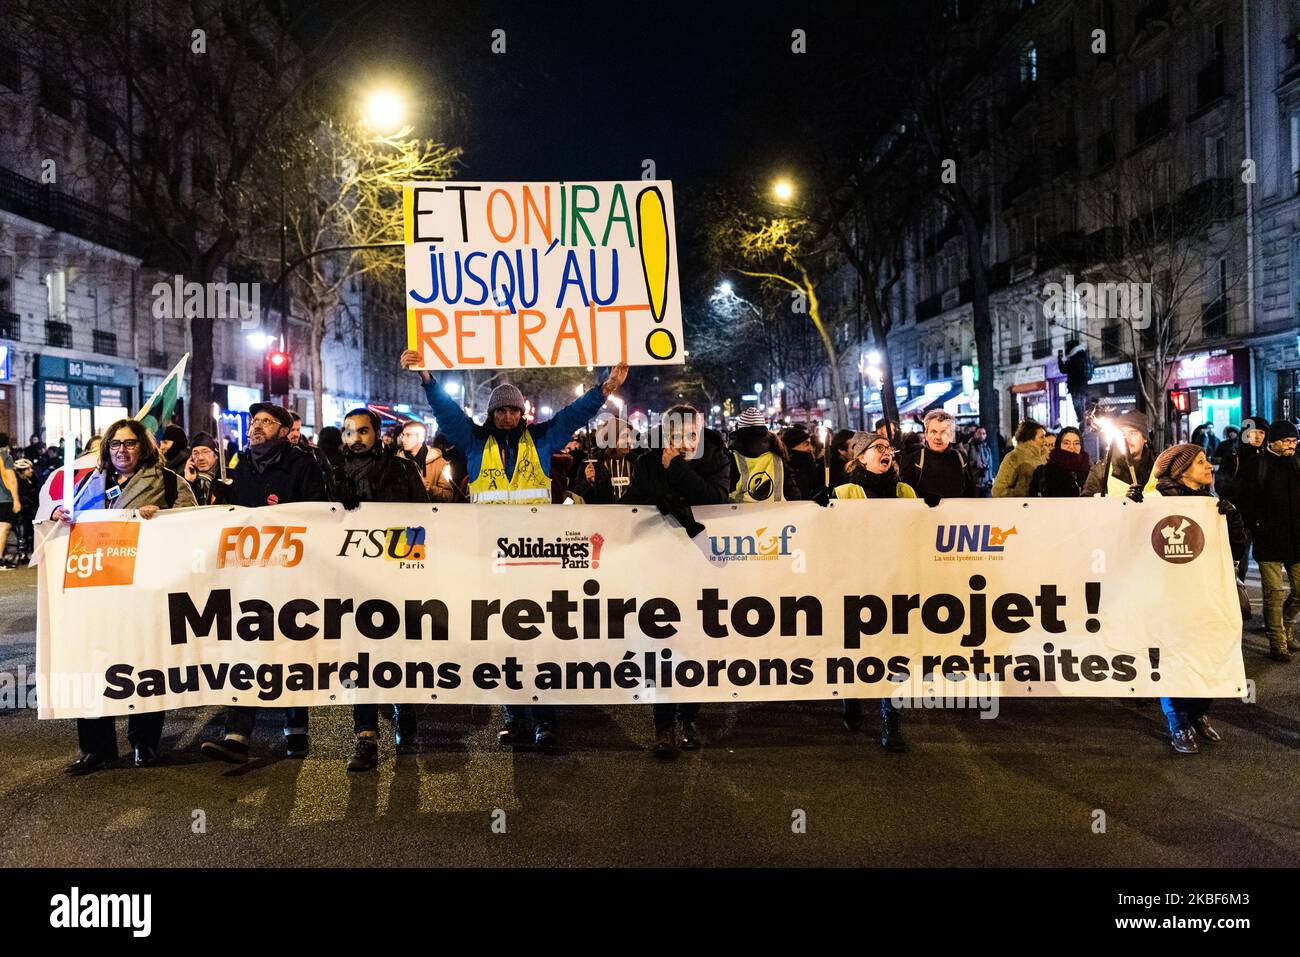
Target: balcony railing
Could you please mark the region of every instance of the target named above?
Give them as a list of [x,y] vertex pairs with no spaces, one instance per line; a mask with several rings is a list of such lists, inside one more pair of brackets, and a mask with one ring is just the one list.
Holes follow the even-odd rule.
[[92,346],[95,353],[108,356],[114,356],[118,354],[116,333],[98,330],[92,330]]
[[1138,110],[1135,116],[1135,135],[1138,143],[1144,142],[1162,133],[1169,127],[1169,99],[1167,94]]
[[1202,338],[1207,339],[1214,339],[1226,337],[1228,333],[1228,314],[1229,300],[1225,295],[1202,307]]
[[72,348],[72,327],[69,323],[51,320],[47,320],[45,324],[46,330],[46,345],[63,348]]
[[1052,353],[1052,340],[1049,338],[1035,340],[1032,345],[1032,359],[1041,359],[1049,357]]
[[120,251],[132,251],[130,226],[126,221],[82,201],[6,169],[0,168],[0,208],[24,217]]
[[21,340],[21,315],[15,312],[0,312],[0,338],[15,341]]

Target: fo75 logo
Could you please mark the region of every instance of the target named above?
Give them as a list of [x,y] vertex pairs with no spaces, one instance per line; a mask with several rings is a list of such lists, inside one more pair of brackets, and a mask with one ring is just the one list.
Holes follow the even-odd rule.
[[244,526],[221,529],[216,565],[221,568],[231,565],[240,567],[259,566],[294,567],[302,560],[305,546],[301,537],[306,530],[305,526]]

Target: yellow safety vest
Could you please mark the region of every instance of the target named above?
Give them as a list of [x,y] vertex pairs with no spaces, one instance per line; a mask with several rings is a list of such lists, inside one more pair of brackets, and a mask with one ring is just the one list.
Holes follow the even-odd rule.
[[514,475],[507,479],[500,448],[495,437],[488,437],[482,455],[481,466],[477,477],[469,486],[469,498],[472,503],[483,504],[534,505],[551,503],[551,480],[544,470],[531,434],[525,429],[519,443]]
[[783,501],[783,461],[771,451],[754,458],[749,458],[732,451],[739,470],[739,479],[730,496],[731,501],[740,502],[752,502]]
[[[1125,497],[1131,484],[1123,481],[1115,476],[1113,470],[1108,477],[1106,497]],[[1155,477],[1153,467],[1146,483],[1143,487],[1143,495],[1161,495],[1156,489],[1157,481]]]
[[[848,482],[837,486],[832,490],[835,498],[844,500],[855,499],[867,499],[864,488],[853,482]],[[916,494],[909,484],[898,482],[896,498],[905,499],[916,499]]]

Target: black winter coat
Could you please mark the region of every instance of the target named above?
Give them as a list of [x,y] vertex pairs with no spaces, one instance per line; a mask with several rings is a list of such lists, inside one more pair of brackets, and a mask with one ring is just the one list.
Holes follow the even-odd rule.
[[1240,511],[1254,543],[1255,560],[1294,564],[1300,561],[1300,461],[1294,456],[1282,457],[1265,450],[1244,460],[1236,476],[1229,486],[1229,498]]
[[[782,483],[782,494],[785,501],[796,501],[802,498],[791,464],[782,455],[775,436],[766,429],[758,426],[738,428],[732,435],[731,451],[745,458],[757,458],[769,452],[781,459]],[[735,489],[740,479],[740,468],[731,454],[728,485],[729,492]]]
[[[381,452],[376,457],[377,478],[373,479],[371,492],[367,495],[355,487],[355,483],[348,475],[343,465],[333,468],[329,484],[332,500],[343,502],[354,496],[361,501],[396,503],[426,503],[430,501],[420,469],[409,459]],[[346,451],[342,459],[345,463],[350,459]]]
[[[1230,549],[1234,563],[1239,562],[1244,556],[1248,541],[1243,518],[1238,509],[1233,508],[1226,513],[1228,527]],[[1167,478],[1158,481],[1156,489],[1162,497],[1194,496],[1214,497],[1209,487],[1196,491],[1175,480]]]
[[964,457],[955,446],[951,445],[940,454],[923,444],[918,448],[904,453],[900,468],[900,479],[913,488],[919,498],[935,496],[941,499],[948,498],[975,497],[974,479]]
[[720,433],[706,428],[702,433],[701,455],[693,460],[679,455],[665,471],[662,462],[661,448],[652,447],[637,459],[629,488],[621,503],[635,505],[657,505],[669,498],[680,497],[687,506],[723,504],[729,501],[732,461]]
[[259,507],[274,504],[310,501],[328,501],[323,474],[314,456],[285,442],[276,455],[259,471],[253,465],[248,449],[241,453],[238,464],[231,476],[233,480],[227,499],[229,504],[246,507]]

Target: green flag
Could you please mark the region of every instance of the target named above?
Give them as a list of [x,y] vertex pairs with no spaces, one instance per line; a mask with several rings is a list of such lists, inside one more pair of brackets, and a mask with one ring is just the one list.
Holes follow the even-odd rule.
[[157,439],[161,440],[163,431],[175,412],[185,367],[189,357],[187,352],[141,408],[134,418],[142,422]]

